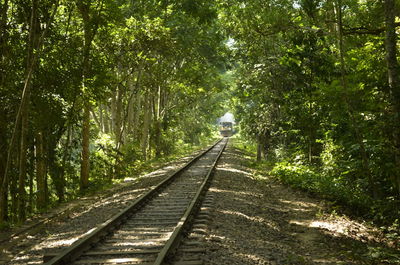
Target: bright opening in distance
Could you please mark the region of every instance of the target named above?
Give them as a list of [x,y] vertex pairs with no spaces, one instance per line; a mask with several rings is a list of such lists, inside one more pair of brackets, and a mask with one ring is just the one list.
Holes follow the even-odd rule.
[[234,115],[232,113],[228,112],[224,114],[225,115],[219,118],[219,122],[232,122],[234,125],[235,123]]

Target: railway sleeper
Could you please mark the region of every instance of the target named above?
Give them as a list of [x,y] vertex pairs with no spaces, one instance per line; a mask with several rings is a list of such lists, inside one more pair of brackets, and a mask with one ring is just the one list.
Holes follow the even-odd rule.
[[[125,250],[126,249],[117,250],[91,251],[86,252],[80,257],[93,256],[108,256],[119,255],[117,256],[126,255],[130,255],[151,254],[155,254],[159,253],[160,249],[160,247],[152,249],[150,248],[145,249]],[[43,258],[43,262],[48,262],[59,254],[59,252],[50,253],[52,252],[44,254]]]
[[125,258],[118,258],[98,259],[80,259],[74,262],[73,264],[143,264],[143,262],[149,262],[149,264],[151,264],[150,262],[155,259],[147,258],[131,258],[127,257]]
[[[152,261],[157,263],[167,257],[172,258],[171,253],[185,253],[183,256],[184,262],[199,262],[199,254],[204,253],[204,249],[198,239],[204,239],[205,229],[197,231],[199,233],[188,232],[193,220],[198,211],[208,207],[211,202],[206,198],[207,202],[202,205],[198,201],[194,202],[193,198],[204,197],[204,191],[197,191],[198,187],[207,188],[209,185],[195,177],[205,176],[209,177],[212,171],[209,161],[213,161],[222,153],[223,149],[219,151],[209,148],[206,157],[197,156],[194,160],[197,164],[183,174],[183,170],[188,168],[188,164],[173,176],[184,178],[166,188],[169,183],[173,181],[172,177],[156,186],[163,190],[146,193],[143,197],[148,203],[138,200],[128,209],[124,211],[114,219],[112,226],[119,228],[119,231],[106,233],[113,234],[111,238],[101,240],[105,236],[94,236],[86,246],[82,246],[74,255],[81,253],[82,255],[71,264],[140,264]],[[151,218],[143,216],[135,216],[132,212],[143,208],[145,203],[146,207],[147,215],[156,213],[160,214]],[[201,219],[195,220],[195,224],[207,224],[210,218],[203,214]],[[180,245],[183,251],[175,252],[183,233],[188,235]],[[170,213],[172,211],[186,212],[183,217],[179,219]],[[155,232],[166,231],[162,233],[155,236],[141,233],[140,231]],[[133,219],[129,220],[121,214],[129,213]],[[181,190],[186,190],[183,194],[177,195]],[[127,230],[134,230],[140,232],[134,233]],[[72,258],[68,257],[67,263]],[[186,208],[190,205],[194,208]],[[173,201],[168,203],[166,200]]]

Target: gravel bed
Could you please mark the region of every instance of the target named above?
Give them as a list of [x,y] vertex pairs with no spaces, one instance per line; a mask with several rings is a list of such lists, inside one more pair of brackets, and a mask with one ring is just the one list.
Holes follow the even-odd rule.
[[[42,264],[43,253],[53,253],[58,251],[62,248],[70,245],[95,227],[101,224],[119,212],[163,179],[199,153],[199,150],[192,155],[167,164],[163,167],[153,172],[135,179],[129,179],[125,182],[116,185],[110,189],[91,196],[84,197],[72,202],[69,202],[65,209],[61,210],[62,214],[36,229],[29,231],[13,239],[9,246],[1,246],[2,250],[0,264],[12,265],[27,264]],[[11,233],[3,233],[3,236]]]
[[212,218],[205,244],[207,251],[204,257],[204,264],[227,264],[231,265],[258,264],[391,264],[364,260],[359,258],[368,252],[369,244],[351,235],[358,234],[370,234],[362,223],[339,217],[326,218],[322,213],[327,210],[327,203],[309,196],[305,193],[293,190],[268,177],[256,177],[253,171],[247,166],[253,160],[248,155],[234,148],[229,144],[219,163],[212,183],[209,192],[214,195],[215,201],[212,213]]

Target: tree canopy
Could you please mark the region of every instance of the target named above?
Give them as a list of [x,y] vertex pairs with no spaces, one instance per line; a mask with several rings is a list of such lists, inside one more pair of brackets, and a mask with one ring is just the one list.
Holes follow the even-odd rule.
[[29,214],[44,210],[55,202],[70,199],[99,182],[107,182],[125,176],[145,161],[171,154],[184,144],[196,144],[216,133],[215,122],[227,109],[227,100],[239,124],[241,136],[258,143],[258,159],[274,162],[272,173],[301,188],[324,193],[380,221],[394,222],[400,215],[400,90],[398,58],[398,23],[400,3],[395,0],[373,1],[349,0],[282,0],[278,1],[242,0],[193,1],[61,0],[0,0],[0,105],[0,223],[23,222]]

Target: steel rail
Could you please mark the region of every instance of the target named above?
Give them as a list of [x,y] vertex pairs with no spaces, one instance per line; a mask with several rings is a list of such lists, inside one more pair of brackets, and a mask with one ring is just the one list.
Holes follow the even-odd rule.
[[94,230],[90,230],[87,234],[50,260],[43,265],[64,265],[72,263],[73,261],[112,231],[116,227],[120,225],[137,211],[143,207],[150,199],[166,187],[185,170],[200,158],[212,149],[224,139],[222,138],[217,141],[204,151],[193,158],[182,167],[173,173],[155,187],[135,200],[132,204],[113,217],[102,224]]
[[158,255],[153,265],[160,265],[164,264],[169,255],[173,253],[178,247],[181,239],[185,231],[189,226],[191,220],[200,207],[202,198],[206,192],[211,179],[211,175],[215,167],[227,144],[228,140],[223,144],[225,145],[221,149],[212,165],[208,171],[206,176],[201,186],[198,190],[195,196],[186,210],[185,213],[178,223],[172,234],[170,238],[165,245]]

